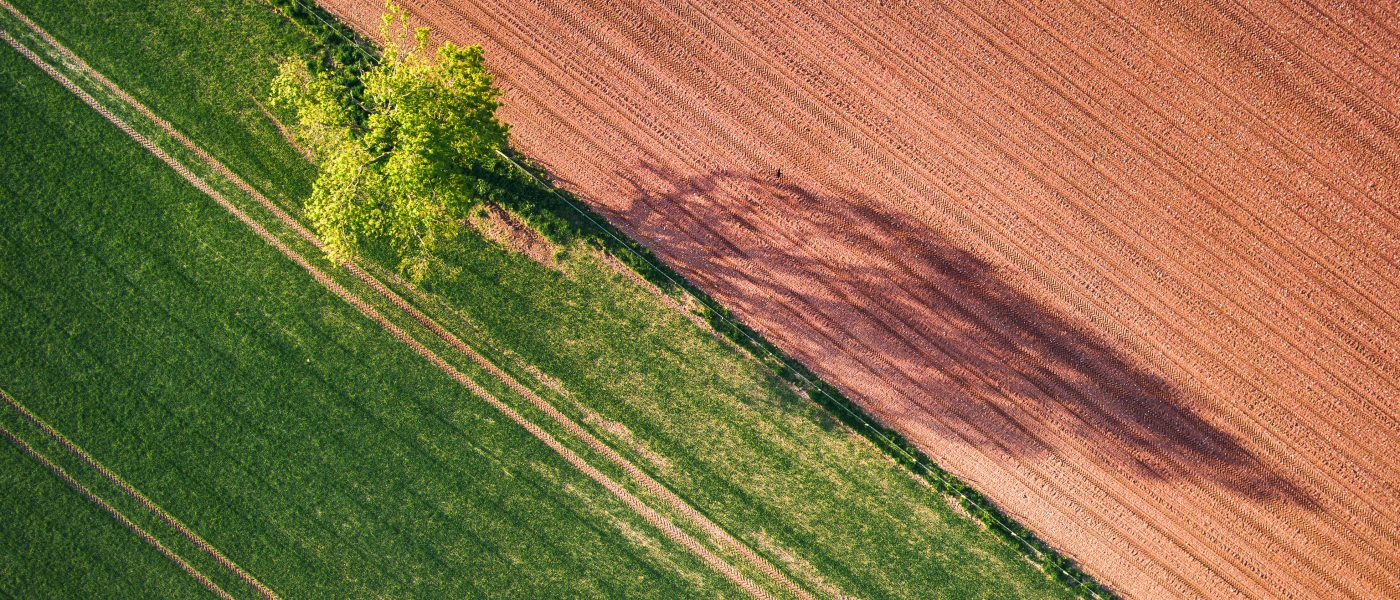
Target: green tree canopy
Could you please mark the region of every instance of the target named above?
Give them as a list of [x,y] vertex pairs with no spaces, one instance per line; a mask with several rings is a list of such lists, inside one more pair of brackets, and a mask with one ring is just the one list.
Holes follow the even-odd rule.
[[385,243],[398,255],[400,270],[416,281],[426,276],[441,245],[458,234],[468,210],[485,196],[484,183],[471,173],[496,160],[508,137],[508,127],[495,117],[501,95],[485,66],[481,46],[463,47],[444,41],[434,55],[428,51],[429,29],[411,29],[407,12],[389,2],[382,26],[384,45],[379,61],[363,75],[362,101],[344,89],[343,78],[312,70],[304,60],[291,59],[283,63],[272,87],[273,102],[295,111],[294,134],[310,147],[320,172],[305,206],[305,214],[325,244],[330,258],[338,262],[354,258],[367,243]]

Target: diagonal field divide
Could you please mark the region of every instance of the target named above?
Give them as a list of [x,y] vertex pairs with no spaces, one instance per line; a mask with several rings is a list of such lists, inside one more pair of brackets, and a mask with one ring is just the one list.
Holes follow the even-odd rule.
[[[0,435],[47,469],[66,484],[112,517],[167,558],[176,563],[179,567],[198,581],[201,585],[220,598],[226,600],[233,600],[233,596],[219,586],[177,553],[164,544],[146,529],[134,522],[119,510],[78,481],[60,466],[5,427],[0,424]],[[0,390],[0,396],[13,408],[18,410],[28,418],[32,416],[4,392]]]
[[[237,206],[74,82],[2,30],[0,37],[51,77],[166,164],[321,283],[487,403],[511,419],[611,493],[670,539],[696,554],[712,568],[755,597],[770,598],[771,594],[720,556],[574,452],[557,439],[487,391],[351,291],[345,288]],[[385,286],[358,266],[346,263],[348,271],[426,329],[483,368],[592,449],[618,466],[637,484],[688,521],[796,597],[808,600],[811,594],[774,565],[612,448]],[[63,67],[97,82],[129,108],[151,121],[222,177],[238,187],[283,224],[320,250],[322,242],[309,230],[160,117],[93,68],[7,2],[0,0],[0,5],[31,30],[48,48],[64,58]],[[256,581],[201,540],[195,542],[246,581]],[[256,583],[259,591],[272,598],[271,591]],[[146,508],[164,513],[152,503]],[[135,489],[119,483],[124,490]]]

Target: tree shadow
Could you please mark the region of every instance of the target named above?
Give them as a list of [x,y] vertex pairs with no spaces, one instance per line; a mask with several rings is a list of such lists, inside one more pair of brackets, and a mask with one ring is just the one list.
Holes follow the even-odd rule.
[[1192,412],[1189,392],[1138,366],[1076,324],[1010,286],[992,265],[852,191],[837,199],[815,194],[773,174],[716,171],[702,177],[684,177],[645,162],[637,172],[616,174],[632,186],[631,206],[608,213],[685,275],[753,325],[777,345],[858,401],[865,411],[912,439],[911,431],[938,431],[976,446],[1020,457],[1051,453],[1071,464],[1108,463],[1140,480],[1197,481],[1260,501],[1285,501],[1315,510],[1317,502],[1265,465],[1233,437]]

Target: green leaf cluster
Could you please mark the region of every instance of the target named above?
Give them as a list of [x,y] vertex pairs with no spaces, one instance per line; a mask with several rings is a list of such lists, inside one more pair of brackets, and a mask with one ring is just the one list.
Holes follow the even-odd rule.
[[479,174],[495,161],[508,140],[509,127],[496,118],[501,93],[494,85],[480,46],[462,47],[447,41],[431,52],[428,28],[412,28],[406,11],[389,2],[382,26],[383,50],[377,63],[362,74],[362,101],[346,103],[345,83],[336,74],[312,69],[305,60],[289,59],[282,64],[271,89],[274,103],[295,112],[294,134],[311,149],[320,170],[311,196],[305,204],[305,215],[325,243],[329,258],[338,262],[353,259],[369,244],[385,244],[400,260],[399,269],[413,280],[422,280],[433,268],[443,244],[457,236],[469,210],[491,192]]

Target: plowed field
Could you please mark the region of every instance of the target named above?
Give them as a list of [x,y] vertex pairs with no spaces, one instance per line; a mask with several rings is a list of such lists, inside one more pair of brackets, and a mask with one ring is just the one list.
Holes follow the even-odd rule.
[[[562,182],[778,343],[1114,588],[1132,597],[1400,597],[1400,214],[1400,16],[1393,2],[1313,0],[1103,3],[1097,0],[913,3],[787,1],[604,2],[408,0],[420,21],[458,42],[482,44],[504,87],[516,145],[548,167]],[[362,28],[374,31],[382,4],[368,0],[328,0],[322,3]]]

